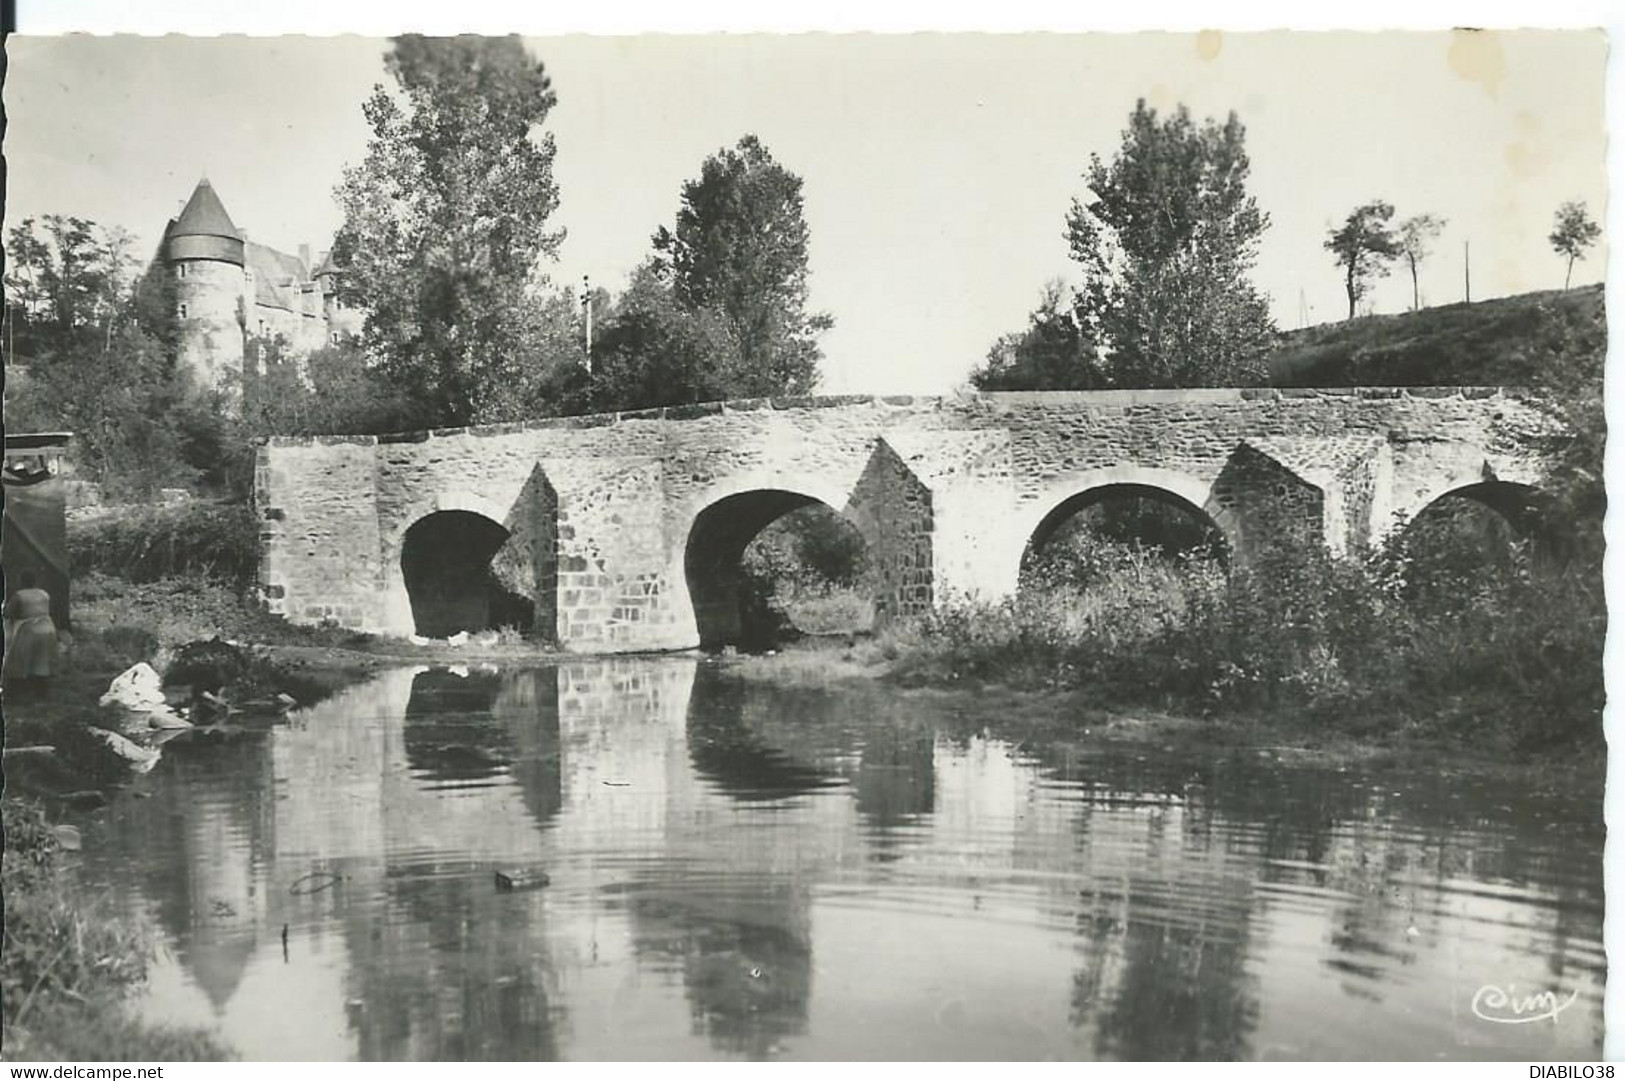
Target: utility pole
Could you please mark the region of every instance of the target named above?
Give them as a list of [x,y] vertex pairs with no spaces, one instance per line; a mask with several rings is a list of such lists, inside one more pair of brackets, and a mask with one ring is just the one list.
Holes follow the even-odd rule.
[[1470,257],[1470,241],[1464,241],[1464,265],[1465,287],[1465,303],[1471,303],[1471,296]]
[[592,375],[592,357],[593,307],[589,276],[584,274],[582,290],[582,305],[584,317],[585,364],[588,375]]

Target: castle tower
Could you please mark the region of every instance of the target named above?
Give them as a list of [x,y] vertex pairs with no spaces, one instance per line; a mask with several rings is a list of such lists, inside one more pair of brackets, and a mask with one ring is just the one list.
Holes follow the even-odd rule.
[[171,221],[165,233],[164,258],[175,287],[179,361],[190,366],[200,387],[209,388],[235,384],[242,371],[244,353],[245,285],[245,242],[207,179],[201,179],[178,218]]
[[363,315],[360,311],[343,304],[338,297],[340,271],[333,261],[331,251],[319,253],[317,269],[312,274],[320,289],[324,319],[329,341],[336,341],[341,338],[359,336],[362,329]]

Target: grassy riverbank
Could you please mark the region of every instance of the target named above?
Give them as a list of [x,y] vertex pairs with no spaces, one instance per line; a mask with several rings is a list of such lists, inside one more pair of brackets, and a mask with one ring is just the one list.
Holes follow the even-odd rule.
[[4,801],[5,950],[0,961],[0,991],[3,995],[6,1057],[12,1061],[211,1061],[232,1057],[205,1031],[146,1024],[130,1012],[125,994],[143,978],[152,945],[143,928],[110,915],[102,904],[79,893],[67,863],[74,834],[50,825],[41,805],[8,796]]
[[958,600],[869,636],[806,640],[774,656],[733,661],[745,675],[784,681],[850,678],[883,679],[903,689],[974,698],[977,709],[1072,717],[1074,726],[1125,738],[1192,740],[1366,759],[1431,750],[1517,768],[1539,762],[1602,762],[1602,650],[1608,620],[1599,565],[1600,537],[1582,524],[1567,535],[1522,536],[1488,509],[1460,500],[1430,512],[1377,551],[1345,559],[1305,550],[1269,550],[1228,571],[1205,545],[1161,549],[1111,534],[1111,521],[1073,530],[1033,557],[1017,596],[996,602]]
[[1270,707],[1206,712],[1158,702],[1156,695],[1109,695],[1089,685],[1033,687],[994,675],[987,678],[922,676],[914,659],[888,635],[873,637],[808,637],[772,654],[730,656],[713,660],[741,679],[818,688],[846,682],[887,684],[901,697],[918,700],[963,720],[966,725],[1023,746],[1068,747],[1083,755],[1111,745],[1141,747],[1150,752],[1195,754],[1216,760],[1242,755],[1290,766],[1317,765],[1340,769],[1425,769],[1466,775],[1513,778],[1545,788],[1602,787],[1607,771],[1606,756],[1553,746],[1527,754],[1508,751],[1505,745],[1466,738],[1439,727],[1389,717],[1328,719],[1297,710]]

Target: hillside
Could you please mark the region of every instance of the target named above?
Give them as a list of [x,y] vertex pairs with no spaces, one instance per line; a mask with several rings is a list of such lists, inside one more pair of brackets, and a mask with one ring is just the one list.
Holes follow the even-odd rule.
[[1597,285],[1563,291],[1539,292],[1466,304],[1461,303],[1402,314],[1372,316],[1284,333],[1280,348],[1270,359],[1270,383],[1279,386],[1432,385],[1544,385],[1543,367],[1582,350],[1606,347],[1603,286]]

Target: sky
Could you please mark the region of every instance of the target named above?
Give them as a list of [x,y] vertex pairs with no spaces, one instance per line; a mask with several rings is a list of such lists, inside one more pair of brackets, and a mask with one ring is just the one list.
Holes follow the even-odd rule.
[[[1077,280],[1064,239],[1064,218],[1093,153],[1110,158],[1136,99],[1217,119],[1233,109],[1246,126],[1254,195],[1271,219],[1253,276],[1283,328],[1342,318],[1346,309],[1339,270],[1322,246],[1327,231],[1360,202],[1385,198],[1402,216],[1427,211],[1450,220],[1420,278],[1425,303],[1455,302],[1463,296],[1464,244],[1470,243],[1474,299],[1562,286],[1564,266],[1545,239],[1561,201],[1584,200],[1599,221],[1605,216],[1604,36],[1576,31],[1277,33],[551,37],[526,39],[550,71],[560,100],[545,124],[558,143],[559,224],[568,231],[552,276],[618,288],[649,251],[652,232],[675,218],[681,186],[707,156],[752,131],[805,183],[813,309],[830,312],[822,391],[943,393],[960,385],[999,335],[1022,328],[1047,279]],[[363,38],[68,38],[10,38],[7,226],[29,215],[64,212],[131,229],[150,250],[199,177],[207,174],[236,221],[256,240],[288,251],[325,248],[340,220],[331,192],[345,165],[360,162],[368,135],[359,104],[383,75],[384,40]],[[1371,295],[1374,311],[1399,312],[1411,304],[1409,274],[1399,267]],[[1602,280],[1606,258],[1600,249],[1574,270],[1576,283]]]

